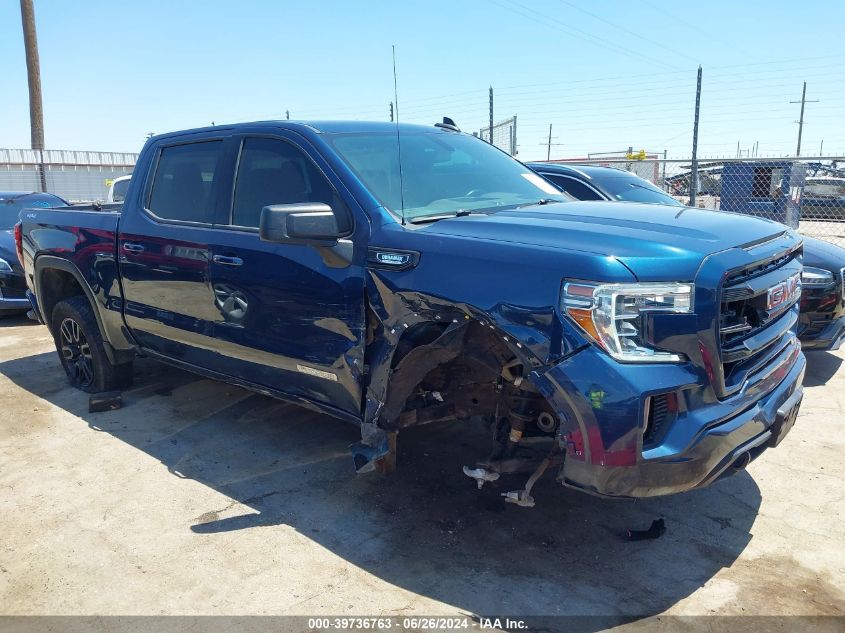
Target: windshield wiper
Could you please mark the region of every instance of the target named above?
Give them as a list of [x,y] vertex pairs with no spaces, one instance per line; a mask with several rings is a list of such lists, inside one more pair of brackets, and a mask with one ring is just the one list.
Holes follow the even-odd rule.
[[533,202],[517,206],[516,208],[519,209],[525,208],[533,206],[542,206],[559,202],[563,202],[561,200],[557,200],[548,198],[544,198]]
[[434,222],[444,219],[459,217],[465,217],[474,214],[484,215],[486,214],[473,210],[459,210],[453,213],[443,214],[439,214],[424,216],[408,219],[408,222],[415,224],[420,224]]

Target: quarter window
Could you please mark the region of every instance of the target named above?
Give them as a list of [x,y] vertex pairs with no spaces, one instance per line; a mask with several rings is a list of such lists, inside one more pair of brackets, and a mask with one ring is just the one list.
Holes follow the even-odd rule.
[[235,186],[231,222],[235,226],[258,227],[262,210],[265,206],[314,202],[329,204],[335,211],[339,228],[344,232],[349,229],[349,220],[345,208],[333,189],[311,160],[292,144],[278,139],[266,138],[246,138],[243,144]]
[[212,191],[223,141],[208,141],[203,142],[166,147],[161,152],[152,187],[148,207],[151,212],[162,219],[207,223],[211,223],[213,202]]

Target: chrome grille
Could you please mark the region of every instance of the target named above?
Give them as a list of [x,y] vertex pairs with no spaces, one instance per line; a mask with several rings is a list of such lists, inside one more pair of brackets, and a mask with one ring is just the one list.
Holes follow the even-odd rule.
[[[745,380],[778,353],[797,322],[797,310],[793,309],[800,298],[800,264],[794,252],[768,260],[752,264],[727,276],[721,290],[718,340],[722,365],[722,395],[728,395],[741,387]],[[783,300],[783,288],[791,288],[791,294]],[[773,305],[773,295],[782,300]]]

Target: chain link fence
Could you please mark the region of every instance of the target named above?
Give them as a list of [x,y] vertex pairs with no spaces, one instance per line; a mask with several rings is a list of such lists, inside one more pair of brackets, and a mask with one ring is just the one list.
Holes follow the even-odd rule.
[[[517,117],[514,116],[510,118],[493,125],[492,130],[492,144],[506,152],[511,156],[515,156],[517,152]],[[482,129],[475,135],[487,142],[491,142],[491,129],[489,126]]]
[[798,229],[804,235],[820,238],[845,247],[845,157],[835,156],[801,158],[699,159],[696,171],[690,159],[660,159],[650,155],[629,157],[606,157],[578,160],[578,164],[604,166],[629,171],[649,181],[684,203],[701,208],[734,212],[768,218]]
[[46,191],[57,195],[71,202],[87,202],[105,199],[110,182],[117,177],[131,174],[138,154],[126,153],[56,150],[0,149],[0,191]]

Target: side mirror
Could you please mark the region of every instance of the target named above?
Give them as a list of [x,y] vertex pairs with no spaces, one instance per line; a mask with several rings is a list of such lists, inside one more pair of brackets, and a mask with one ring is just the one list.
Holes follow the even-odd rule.
[[340,233],[333,210],[329,205],[322,203],[299,203],[295,204],[272,205],[262,208],[259,226],[260,239],[264,241],[286,243],[304,243],[328,245],[335,243],[339,237]]

